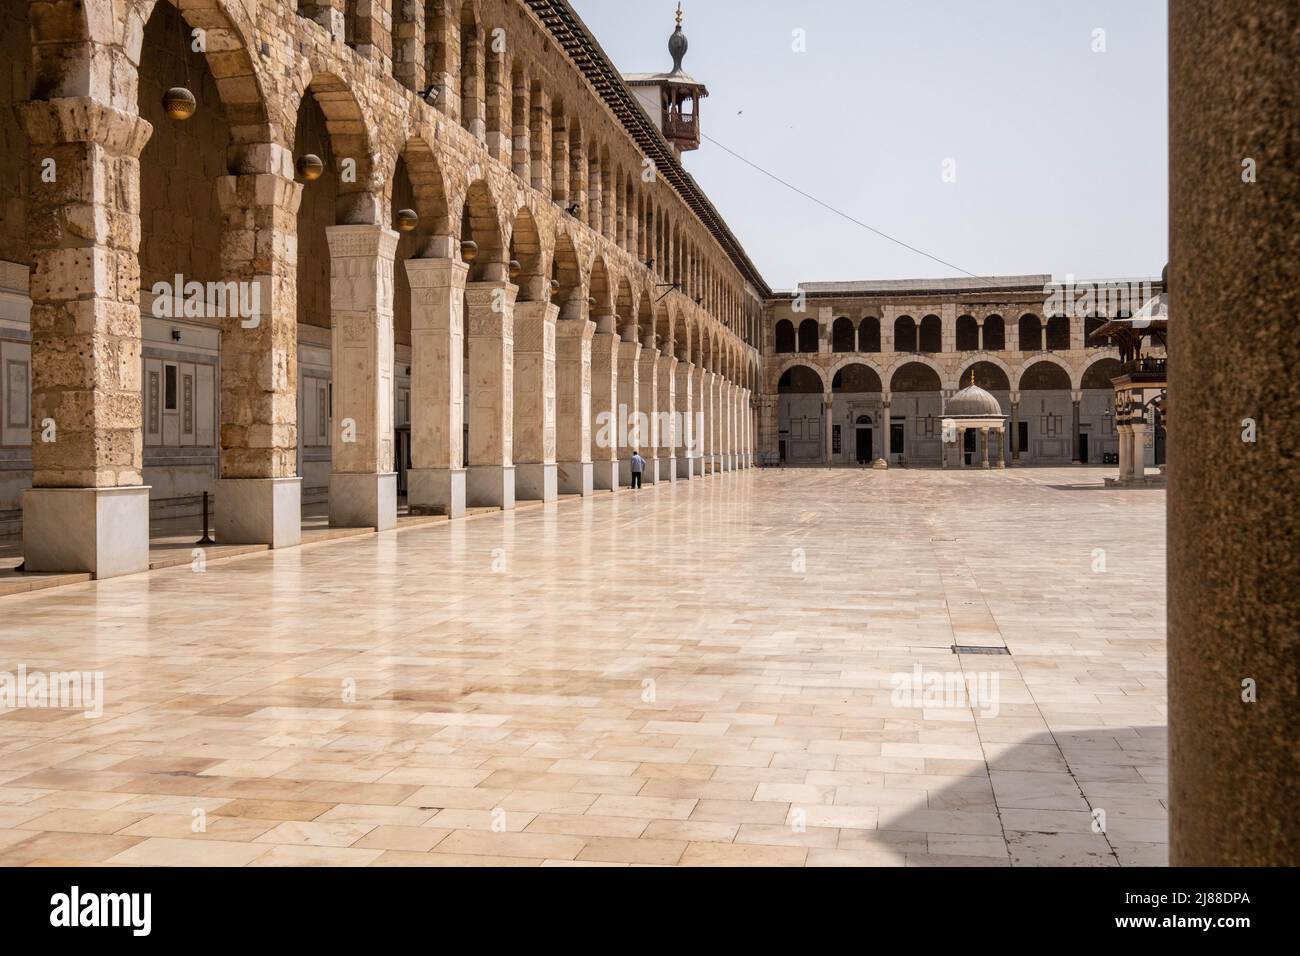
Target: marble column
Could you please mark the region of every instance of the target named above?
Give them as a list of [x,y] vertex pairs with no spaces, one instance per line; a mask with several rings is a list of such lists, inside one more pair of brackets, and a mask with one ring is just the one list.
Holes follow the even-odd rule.
[[999,459],[996,465],[997,469],[1005,469],[1006,465],[1006,433],[1005,429],[999,429],[997,433],[999,442]]
[[[217,179],[216,196],[223,216],[222,269],[226,279],[257,285],[257,315],[223,319],[220,336],[220,477],[215,485],[214,531],[221,544],[266,544],[274,548],[294,547],[301,542],[301,480],[297,475],[297,397],[296,220],[303,186],[278,172],[251,172]],[[245,153],[249,163],[270,171],[285,159],[284,147],[269,142]]]
[[452,518],[463,517],[466,509],[466,476],[464,464],[464,302],[468,265],[452,259],[414,258],[405,261],[411,292],[411,467],[407,476],[409,510],[414,514],[444,514]]
[[646,460],[643,482],[650,485],[660,480],[662,472],[659,454],[659,405],[658,372],[661,354],[657,348],[643,347],[640,354],[638,365],[639,397],[639,409],[646,432],[641,438],[642,455]]
[[627,425],[626,419],[620,417],[619,407],[623,391],[620,387],[620,340],[617,334],[601,329],[601,321],[597,319],[596,328],[591,343],[591,407],[592,421],[590,455],[593,465],[593,487],[598,490],[616,491],[619,487],[621,436]]
[[1010,395],[1011,411],[1011,438],[1010,442],[1012,465],[1018,465],[1020,457],[1019,438],[1019,423],[1020,395],[1018,391],[1012,391]]
[[678,358],[666,352],[660,356],[658,364],[658,456],[660,467],[659,478],[673,483],[678,479],[677,468],[677,450],[680,444],[680,438],[677,434],[678,426],[676,415],[676,377]]
[[30,176],[26,234],[33,262],[30,276],[32,488],[23,493],[23,548],[27,572],[89,572],[99,579],[147,570],[149,562],[149,488],[143,485],[140,282],[139,275],[139,155],[153,128],[136,114],[80,97],[20,103],[19,114],[30,141],[30,169],[39,171],[47,159],[54,160],[58,181],[47,183],[37,171]]
[[[1175,866],[1300,866],[1300,779],[1297,774],[1297,662],[1300,656],[1300,510],[1296,504],[1296,470],[1300,455],[1300,387],[1294,371],[1300,364],[1296,317],[1300,312],[1297,144],[1300,140],[1300,112],[1296,108],[1297,23],[1295,6],[1264,0],[1179,0],[1169,5],[1169,269],[1168,604],[1169,862]],[[1244,418],[1257,423],[1254,441],[1242,440]]]
[[882,452],[881,457],[890,463],[890,448],[892,424],[891,413],[891,398],[889,393],[883,393],[882,402],[882,437],[881,444]]
[[1081,394],[1076,390],[1072,395],[1072,464],[1080,464],[1080,410]]
[[[647,427],[641,418],[645,411],[640,405],[640,360],[642,346],[634,340],[623,340],[618,343],[617,392],[617,413],[614,427],[618,445],[617,463],[619,484],[623,487],[631,487],[631,458],[633,451],[644,449],[644,437],[641,433]],[[647,460],[647,472],[643,474],[642,483],[649,480],[649,464]],[[642,450],[643,457],[649,458]]]
[[394,258],[399,234],[379,224],[336,225],[326,229],[331,258],[332,378],[333,405],[329,489],[329,520],[332,527],[372,527],[380,531],[395,528],[397,515],[397,476],[394,469],[393,406],[394,342],[393,320]]
[[680,439],[681,450],[677,462],[677,478],[688,480],[697,476],[698,441],[696,415],[696,368],[692,363],[682,360],[677,364],[675,395],[682,428]]
[[[560,494],[590,496],[595,488],[592,449],[592,434],[593,338],[597,324],[582,318],[560,320],[556,325],[556,358],[555,365],[557,394],[556,449],[558,490]],[[606,353],[605,378],[609,375],[609,357]]]
[[979,437],[981,448],[981,468],[986,469],[990,468],[989,450],[988,446],[989,438],[989,428],[979,428]]
[[823,395],[824,417],[825,464],[830,467],[833,461],[833,434],[834,418],[833,393],[828,391]]
[[712,459],[714,447],[711,429],[712,417],[712,383],[713,373],[701,367],[699,372],[698,399],[699,434],[698,438],[699,452],[697,467],[702,478],[713,474]]
[[517,500],[555,501],[558,495],[558,480],[556,456],[556,324],[559,308],[547,301],[535,300],[516,304],[514,310],[514,380],[512,459],[515,470],[515,495]]
[[509,510],[515,506],[515,471],[513,462],[514,342],[514,310],[518,288],[503,279],[467,283],[466,291],[469,397],[469,453],[466,494],[469,507],[493,507]]

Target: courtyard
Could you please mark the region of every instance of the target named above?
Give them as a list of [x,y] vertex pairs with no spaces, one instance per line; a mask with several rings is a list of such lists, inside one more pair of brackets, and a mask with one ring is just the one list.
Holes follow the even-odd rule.
[[1165,698],[1165,491],[1102,489],[1103,469],[1061,467],[979,471],[819,469],[749,470],[134,575],[1,598],[0,671],[102,673],[101,716],[40,705],[0,711],[0,864],[241,865],[1162,865],[1167,861]]

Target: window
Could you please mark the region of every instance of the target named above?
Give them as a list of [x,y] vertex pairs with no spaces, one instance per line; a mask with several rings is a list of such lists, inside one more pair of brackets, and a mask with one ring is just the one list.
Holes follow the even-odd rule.
[[168,363],[164,368],[164,411],[177,411],[177,366]]

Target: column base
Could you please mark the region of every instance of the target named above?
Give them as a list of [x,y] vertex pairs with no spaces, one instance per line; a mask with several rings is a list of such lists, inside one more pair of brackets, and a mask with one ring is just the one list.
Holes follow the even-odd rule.
[[681,480],[689,480],[696,476],[693,471],[695,459],[686,456],[676,458],[677,477]]
[[619,461],[608,460],[593,462],[593,484],[595,489],[599,491],[616,491],[620,488],[622,467]]
[[595,469],[592,462],[559,462],[557,467],[558,492],[563,495],[576,494],[586,497],[590,496],[594,493],[595,487],[594,481]]
[[471,465],[467,470],[467,504],[471,507],[493,507],[511,511],[515,506],[515,466]]
[[677,481],[680,477],[678,471],[678,459],[674,456],[664,457],[659,459],[661,466],[660,476],[662,480],[672,483]]
[[643,476],[643,484],[654,484],[660,482],[662,472],[661,461],[658,457],[646,458],[646,467]]
[[298,546],[301,542],[301,477],[281,478],[220,479],[216,483],[216,495],[214,529],[219,544],[267,544],[274,549]]
[[331,527],[373,528],[377,531],[391,530],[397,526],[397,473],[372,474],[331,473],[329,480],[329,523]]
[[466,473],[464,468],[454,469],[410,469],[407,473],[408,497],[408,508],[411,514],[446,515],[450,518],[462,518],[466,511]]
[[558,484],[557,465],[553,463],[520,463],[515,466],[514,488],[516,500],[540,500],[544,502],[554,502],[558,496]]
[[149,486],[126,486],[110,488],[31,488],[23,493],[23,538],[24,570],[30,572],[87,572],[100,579],[147,571],[149,567]]

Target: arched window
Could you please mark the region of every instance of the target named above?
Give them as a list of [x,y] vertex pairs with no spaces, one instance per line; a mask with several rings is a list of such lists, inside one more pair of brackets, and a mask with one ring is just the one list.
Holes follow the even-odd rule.
[[798,328],[798,352],[818,352],[818,324],[816,320],[810,318],[802,321]]
[[783,319],[776,323],[775,330],[775,351],[780,354],[796,352],[795,330],[791,320]]
[[920,327],[919,351],[929,353],[937,353],[942,351],[942,323],[938,316],[928,315],[923,318]]
[[979,327],[975,318],[969,315],[963,315],[957,318],[956,327],[956,336],[955,347],[958,352],[969,351],[977,351],[979,347]]
[[1055,315],[1049,319],[1047,327],[1047,350],[1064,351],[1071,348],[1069,319],[1061,315]]
[[912,317],[905,315],[896,319],[894,329],[894,351],[899,352],[917,352],[917,330],[915,321]]
[[1019,350],[1024,352],[1042,351],[1042,324],[1038,317],[1032,314],[1026,314],[1021,317],[1018,324],[1019,340]]
[[1085,318],[1084,337],[1084,348],[1100,348],[1105,347],[1105,343],[1100,341],[1094,341],[1092,338],[1093,334],[1104,325],[1106,320],[1095,315]]
[[846,317],[839,317],[834,320],[832,331],[832,351],[837,352],[851,352],[855,350],[855,331],[852,321]]
[[1005,349],[1005,324],[1003,318],[999,315],[994,314],[986,317],[983,326],[983,350],[988,351],[1001,351]]
[[881,349],[880,323],[878,318],[869,316],[862,319],[859,325],[858,332],[859,342],[858,347],[859,351],[879,353]]

